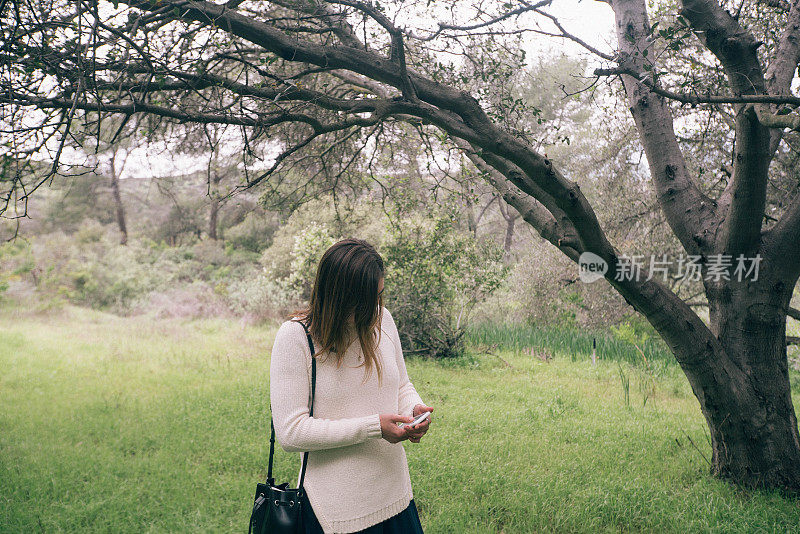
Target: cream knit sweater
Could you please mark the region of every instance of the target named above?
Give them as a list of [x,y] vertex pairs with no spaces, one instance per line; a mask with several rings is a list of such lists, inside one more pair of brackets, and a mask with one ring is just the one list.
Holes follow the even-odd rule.
[[389,311],[382,307],[381,329],[377,354],[383,365],[382,383],[379,387],[374,367],[365,383],[365,367],[356,367],[363,362],[363,353],[357,340],[346,349],[341,367],[337,370],[334,354],[325,361],[325,352],[318,357],[313,418],[309,416],[311,385],[311,357],[304,329],[298,322],[286,321],[278,330],[271,355],[270,372],[270,397],[277,442],[288,452],[310,451],[304,484],[308,498],[325,534],[354,532],[365,529],[403,511],[413,497],[405,450],[402,443],[391,444],[382,438],[379,414],[392,413],[411,415],[415,404],[424,404],[408,377],[396,326]]

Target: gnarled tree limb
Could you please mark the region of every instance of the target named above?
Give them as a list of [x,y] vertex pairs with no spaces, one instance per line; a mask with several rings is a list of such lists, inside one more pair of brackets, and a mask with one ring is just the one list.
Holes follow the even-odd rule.
[[[771,159],[770,146],[770,131],[760,120],[752,106],[738,105],[736,109],[736,141],[733,176],[719,203],[726,210],[717,240],[716,250],[733,256],[754,254],[759,246],[761,227],[766,201],[768,170]],[[742,95],[766,93],[766,84],[757,53],[760,43],[714,0],[681,0],[681,14],[685,17],[700,40],[720,61],[733,91]]]
[[[631,108],[649,164],[651,175],[659,200],[670,226],[686,250],[692,254],[705,254],[713,249],[714,230],[718,224],[717,211],[713,201],[701,192],[694,181],[689,175],[685,161],[674,133],[672,115],[663,97],[653,92],[650,87],[658,85],[651,79],[647,85],[638,77],[621,74]],[[645,51],[653,48],[648,40],[650,25],[644,0],[617,0],[612,5],[615,14],[621,67],[626,72],[645,72]]]

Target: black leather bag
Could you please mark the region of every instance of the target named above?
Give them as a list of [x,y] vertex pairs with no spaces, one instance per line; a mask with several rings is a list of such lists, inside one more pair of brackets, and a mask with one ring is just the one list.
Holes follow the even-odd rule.
[[[275,435],[274,425],[271,417],[271,432],[268,471],[266,483],[258,483],[256,490],[249,526],[249,534],[301,534],[304,530],[301,502],[304,493],[303,484],[308,458],[308,451],[304,452],[298,488],[289,488],[287,482],[276,485],[272,475]],[[316,361],[314,357],[314,346],[309,332],[305,324],[301,323],[305,330],[312,357],[311,405],[308,414],[313,417],[313,409],[316,374]]]

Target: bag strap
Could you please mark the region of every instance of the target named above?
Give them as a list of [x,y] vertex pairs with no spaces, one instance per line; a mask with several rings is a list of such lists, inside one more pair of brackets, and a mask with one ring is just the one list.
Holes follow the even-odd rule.
[[[312,375],[311,379],[312,383],[311,402],[308,416],[313,417],[313,408],[315,391],[316,373],[316,358],[314,358],[315,350],[314,345],[306,324],[301,322],[305,330],[307,336],[307,340],[309,345],[312,362]],[[304,451],[303,460],[300,478],[298,488],[302,490],[308,459],[309,451]]]
[[[313,342],[309,331],[307,325],[300,321],[296,321],[302,325],[305,331],[312,359],[311,402],[309,410],[309,417],[313,416],[313,411],[315,391],[316,373],[316,360],[314,357],[315,351]],[[274,483],[272,475],[275,435],[274,425],[271,415],[271,425],[270,448],[267,481],[268,486]],[[299,484],[297,488],[302,488],[305,474],[308,457],[308,450],[303,454],[303,460]],[[270,413],[272,411],[270,402]]]

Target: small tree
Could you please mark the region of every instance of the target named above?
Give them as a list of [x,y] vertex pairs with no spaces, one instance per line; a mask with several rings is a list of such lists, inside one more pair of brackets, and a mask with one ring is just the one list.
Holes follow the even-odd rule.
[[469,233],[461,231],[450,217],[428,219],[417,216],[400,221],[391,227],[388,238],[381,251],[387,266],[386,291],[390,307],[408,352],[420,352],[436,358],[452,357],[463,353],[463,337],[470,313],[475,305],[483,300],[503,282],[509,270],[503,265],[503,248],[488,240],[477,240]]

